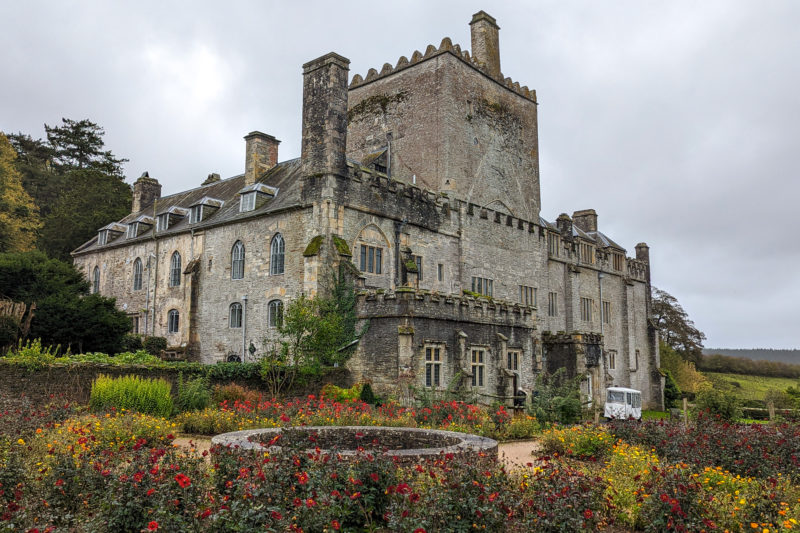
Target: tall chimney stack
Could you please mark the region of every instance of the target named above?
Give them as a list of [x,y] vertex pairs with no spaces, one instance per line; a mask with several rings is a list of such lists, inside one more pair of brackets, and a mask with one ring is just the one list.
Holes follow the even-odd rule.
[[303,92],[302,143],[301,156],[305,176],[324,174],[331,174],[346,176],[347,172],[345,152],[346,146],[349,60],[332,52],[303,65]]
[[161,185],[155,178],[150,178],[148,172],[145,171],[137,180],[133,185],[132,204],[132,213],[136,213],[140,211],[146,206],[150,204],[155,200],[160,198],[161,194]]
[[575,211],[573,214],[574,225],[585,232],[596,232],[598,228],[598,217],[594,209],[587,209],[585,210]]
[[281,142],[274,137],[258,131],[253,131],[244,137],[246,145],[245,184],[252,185],[260,174],[276,165],[278,160],[278,146]]
[[499,46],[499,27],[494,18],[483,11],[474,14],[470,23],[471,29],[471,34],[472,58],[485,70],[487,74],[496,79],[501,79],[500,57]]

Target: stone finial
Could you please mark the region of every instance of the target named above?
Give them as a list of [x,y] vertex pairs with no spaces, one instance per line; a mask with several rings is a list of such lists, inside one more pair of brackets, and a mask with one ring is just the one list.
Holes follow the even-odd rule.
[[637,260],[649,263],[649,247],[646,243],[639,243],[635,246],[636,256]]
[[388,63],[385,63],[382,68],[380,74],[382,76],[390,73],[394,70],[393,69],[392,65]]
[[370,68],[365,79],[365,81],[370,81],[377,77],[378,73],[376,69],[372,68]]
[[573,214],[574,225],[585,232],[596,232],[598,228],[597,219],[598,219],[597,214],[594,209],[587,209],[585,210],[575,211]]
[[480,11],[474,15],[470,23],[471,29],[471,37],[472,55],[477,64],[487,72],[493,78],[501,78],[499,43],[499,28],[495,19],[483,11]]
[[448,50],[452,50],[453,47],[451,39],[448,37],[444,37],[441,42],[439,47],[439,51]]
[[431,44],[429,44],[426,49],[424,56],[426,58],[431,56],[437,52],[437,50],[435,46]]
[[136,213],[140,211],[155,200],[160,198],[161,194],[161,185],[156,179],[149,177],[149,173],[145,171],[137,180],[133,185],[132,204],[132,213]]
[[359,84],[363,82],[364,81],[361,75],[359,74],[355,74],[351,82],[351,86],[354,86]]
[[277,165],[278,157],[278,146],[281,142],[274,137],[258,131],[253,131],[244,137],[246,144],[245,179],[245,185],[253,185],[260,174]]
[[573,222],[570,218],[566,213],[562,213],[557,217],[556,221],[556,225],[558,229],[562,236],[571,239],[572,237],[572,232]]
[[209,173],[207,179],[200,185],[204,186],[221,181],[221,178],[219,173]]
[[423,57],[422,53],[417,50],[415,50],[410,60],[412,64],[415,63],[419,62],[422,58]]
[[398,60],[395,69],[407,66],[409,64],[409,60],[404,56],[401,56]]
[[304,175],[309,176],[324,174],[347,176],[347,166],[345,154],[347,130],[348,76],[350,60],[332,52],[303,65],[303,101],[301,157]]

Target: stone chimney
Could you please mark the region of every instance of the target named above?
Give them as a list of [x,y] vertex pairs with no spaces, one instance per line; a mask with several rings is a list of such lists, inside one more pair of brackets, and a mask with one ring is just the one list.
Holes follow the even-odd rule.
[[152,204],[154,200],[159,199],[161,195],[161,184],[155,178],[150,178],[148,172],[144,172],[133,185],[132,204],[132,213],[136,213],[140,211],[146,206]]
[[569,216],[564,212],[557,217],[556,221],[556,225],[562,237],[568,240],[572,240],[573,237],[572,232],[573,223]]
[[471,36],[472,58],[492,77],[496,79],[502,79],[501,75],[499,45],[499,27],[494,18],[483,11],[474,14],[470,23],[471,29]]
[[253,131],[244,137],[246,144],[245,185],[252,185],[260,174],[273,167],[278,163],[278,146],[281,142],[274,137],[258,131]]
[[346,147],[349,60],[332,52],[303,65],[303,88],[302,141],[301,156],[304,175],[309,176],[323,174],[347,175],[345,151]]
[[645,243],[640,243],[635,246],[636,254],[636,258],[637,260],[649,263],[649,246]]
[[596,232],[598,227],[597,222],[597,215],[594,209],[587,209],[585,210],[575,211],[573,214],[573,219],[574,225],[585,232]]

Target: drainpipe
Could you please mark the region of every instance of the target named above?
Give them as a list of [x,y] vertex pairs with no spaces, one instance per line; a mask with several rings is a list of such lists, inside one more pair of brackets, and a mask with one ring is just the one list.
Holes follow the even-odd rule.
[[148,275],[148,279],[146,293],[145,317],[144,331],[146,335],[149,323],[148,319],[150,314],[149,299],[150,301],[150,284],[152,275],[153,263],[152,259],[156,258],[155,254],[150,253],[147,260]]
[[600,305],[600,323],[601,335],[605,334],[604,333],[604,323],[605,319],[604,312],[603,299],[602,301],[603,295],[603,290],[602,281],[604,277],[604,272],[598,272],[599,291]]
[[246,362],[246,355],[247,351],[246,340],[246,328],[247,305],[248,297],[246,293],[242,297],[242,358],[242,362]]

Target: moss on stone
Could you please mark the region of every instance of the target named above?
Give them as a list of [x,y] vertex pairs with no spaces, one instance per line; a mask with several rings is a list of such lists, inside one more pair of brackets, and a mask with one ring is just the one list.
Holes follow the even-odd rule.
[[399,325],[398,328],[398,334],[414,335],[414,329],[412,326],[404,325]]
[[333,242],[339,255],[343,256],[352,257],[352,254],[349,247],[348,243],[342,238],[338,236],[334,235],[333,238]]
[[317,255],[323,242],[324,238],[322,235],[317,235],[310,241],[303,253],[303,257],[309,257]]
[[416,263],[413,259],[409,259],[405,261],[405,267],[407,272],[416,273],[418,273],[418,267]]
[[399,103],[405,101],[407,97],[407,93],[404,89],[392,95],[386,94],[379,94],[368,97],[360,102],[348,111],[347,116],[349,122],[362,118],[362,116],[377,114],[380,109],[380,113],[385,113],[390,105]]

